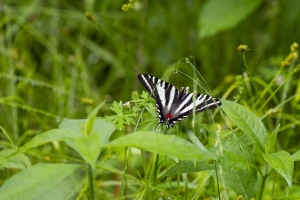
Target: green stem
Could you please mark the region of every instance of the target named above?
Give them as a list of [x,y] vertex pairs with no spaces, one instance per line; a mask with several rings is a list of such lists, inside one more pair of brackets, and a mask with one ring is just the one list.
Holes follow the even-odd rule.
[[[280,102],[282,102],[286,100],[288,91],[290,87],[291,78],[290,74],[293,74],[294,63],[295,61],[294,59],[293,61],[290,65],[288,71],[289,74],[288,75],[286,78],[285,84],[284,84]],[[280,112],[277,117],[276,121],[276,125],[277,127],[280,123],[282,115],[282,112],[281,112]],[[281,108],[281,109],[283,112],[284,103]]]
[[180,182],[181,168],[181,162],[179,159],[178,163],[177,178],[177,199],[179,199],[180,195]]
[[125,147],[125,163],[122,176],[122,182],[121,191],[121,195],[122,199],[125,199],[126,187],[126,181],[125,174],[127,173],[128,163],[130,151],[130,149],[132,148],[128,147],[129,148]]
[[90,165],[91,164],[87,164],[88,172],[88,177],[89,187],[90,199],[92,200],[96,199],[94,197],[94,191],[93,176],[93,171]]
[[217,168],[216,161],[214,161],[215,163],[215,168],[217,183],[218,191],[219,199],[221,199],[220,194],[219,182],[218,177]]
[[[244,65],[246,68],[247,72],[249,76],[249,80],[250,86],[254,88],[256,92],[257,90],[256,88],[253,81],[252,80],[252,76],[249,66],[248,66],[246,58],[244,52],[242,55],[243,57]],[[250,95],[251,96],[253,96],[253,93],[251,88],[249,89]]]
[[260,200],[262,199],[263,192],[264,190],[263,189],[265,184],[266,178],[267,177],[262,177],[262,184],[260,190],[259,195],[257,199]]
[[[7,88],[7,96],[16,96],[18,95],[17,92],[16,84],[14,83],[15,77],[15,69],[12,58],[11,56],[8,56],[8,67],[10,80],[9,78],[9,84]],[[15,107],[11,107],[10,116],[9,114],[8,122],[11,122],[12,128],[13,141],[18,141],[19,137],[18,114],[18,109]],[[12,27],[9,21],[8,20],[7,27],[6,25],[7,30],[5,33],[6,43],[3,44],[6,45],[5,48],[10,49],[12,48],[12,38],[10,32],[12,31]],[[5,9],[5,7],[4,6],[4,11],[6,15],[6,16],[10,16],[11,14],[9,9]]]
[[[267,86],[268,87],[265,87],[263,91],[260,95],[258,99],[254,105],[255,108],[261,101],[259,100],[262,100],[263,97],[273,85],[273,84],[281,73],[283,69],[283,67],[281,67],[277,73],[271,81]],[[259,109],[259,112],[261,109],[263,108]]]
[[267,175],[263,175],[262,178],[262,183],[260,189],[259,194],[257,199],[260,200],[262,199],[264,188],[266,180],[269,174],[268,173],[268,166],[269,166],[267,163],[265,170],[265,174]]

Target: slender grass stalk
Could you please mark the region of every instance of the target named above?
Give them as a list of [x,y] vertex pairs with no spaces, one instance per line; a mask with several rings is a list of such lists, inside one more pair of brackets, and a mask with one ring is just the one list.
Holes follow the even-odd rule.
[[[296,69],[286,76],[286,78],[282,84],[276,88],[276,89],[269,97],[265,102],[264,100],[264,104],[257,110],[260,111],[261,111],[270,100],[271,99],[272,99],[275,94],[284,86],[286,81],[290,80],[290,77],[294,74],[300,70],[300,68],[298,69]],[[282,99],[281,100],[280,106],[283,102],[286,102],[286,98]],[[277,108],[281,107],[279,106],[275,107]],[[294,95],[293,99],[295,97]],[[275,77],[277,77],[276,75]]]
[[125,147],[125,163],[122,175],[122,179],[121,194],[122,199],[125,199],[126,195],[126,190],[127,184],[126,179],[124,175],[127,173],[128,163],[130,151],[130,149],[132,148],[128,147],[129,148]]
[[[290,86],[291,81],[289,80],[291,80],[291,76],[288,76],[286,79],[283,89],[283,91],[281,97],[280,102],[282,102],[286,100],[288,91]],[[290,73],[288,74],[293,74],[293,70],[295,61],[295,59],[294,59],[289,66],[288,72]],[[277,117],[276,122],[276,126],[279,125],[280,121],[281,121],[282,113],[283,112],[280,112]],[[283,109],[284,105],[284,103],[281,108]]]
[[[124,199],[126,195],[126,185],[127,187],[126,179],[124,175],[125,174],[127,173],[128,163],[128,161],[131,147],[125,147],[125,164],[122,177],[122,181],[121,196]],[[125,68],[125,77],[127,77],[128,61],[128,40],[127,35],[128,23],[128,19],[127,12],[125,12],[126,17],[125,18],[125,37],[126,35],[125,46],[126,61]],[[126,90],[128,90],[128,79],[126,79]],[[127,134],[126,127],[125,129],[125,135]],[[127,93],[128,95],[128,92]]]
[[185,192],[184,199],[187,200],[188,199],[188,195],[189,191],[188,182],[187,176],[185,173],[180,175],[182,175],[182,178],[185,184]]
[[149,191],[150,187],[149,186],[149,179],[147,173],[148,175],[147,170],[148,172],[147,168],[147,164],[146,157],[145,153],[146,153],[145,151],[141,149],[141,153],[143,161],[144,175],[145,173],[144,178],[144,179],[146,186],[146,193],[149,199],[150,198],[151,200],[151,193]]
[[[252,80],[253,77],[250,69],[248,65],[246,57],[244,53],[242,53],[243,61],[244,61],[244,65],[246,68],[247,72],[249,76],[249,82],[252,88],[253,87],[255,91],[256,92],[258,91],[253,81]],[[249,88],[250,96],[253,96],[253,92],[251,88]]]
[[[125,37],[126,35],[125,44],[125,55],[126,53],[125,57],[126,55],[125,72],[125,77],[128,77],[128,67],[129,63],[128,59],[129,61],[128,46],[128,39],[127,35],[128,27],[128,18],[127,14],[128,15],[126,11],[125,14],[126,12],[125,23]],[[128,94],[128,98],[130,93],[129,91],[128,93],[129,89],[129,83],[128,78],[124,79],[126,80],[126,87],[125,87],[127,91],[126,90],[126,94]]]
[[178,161],[177,177],[177,199],[180,199],[180,183],[181,169],[181,160]]
[[[8,66],[10,81],[9,79],[9,84],[7,88],[7,92],[8,96],[13,96],[18,94],[16,94],[17,92],[16,87],[14,82],[15,78],[15,69],[11,56],[8,56]],[[11,107],[11,114],[10,112],[11,119],[9,120],[12,126],[12,128],[13,140],[16,141],[19,139],[19,135],[18,116],[18,111],[16,107]],[[9,51],[12,47],[12,40],[10,32],[12,27],[10,23],[10,20],[8,20],[6,25],[7,29],[4,34],[5,34],[6,40],[6,50]],[[10,16],[11,14],[9,10],[10,9],[4,9],[5,14],[6,16]],[[6,6],[3,7],[6,8]]]
[[[267,86],[268,87],[264,87],[264,89],[262,93],[260,95],[258,99],[254,105],[254,107],[256,107],[258,103],[262,102],[260,101],[262,98],[272,86],[278,77],[281,73],[283,69],[283,68],[282,66],[271,81]],[[264,107],[262,107],[257,111],[259,111]]]
[[17,149],[18,148],[15,144],[13,140],[12,140],[10,136],[3,127],[3,126],[0,125],[0,129],[2,132],[6,137],[14,148]]
[[220,200],[221,200],[220,194],[219,181],[217,169],[217,164],[216,163],[218,162],[214,161],[215,163],[215,169],[217,182],[218,194]]
[[153,185],[155,185],[157,180],[155,179],[157,179],[158,165],[159,158],[159,154],[155,154],[154,162],[154,166],[151,174],[150,174],[152,178],[149,180],[151,180]]

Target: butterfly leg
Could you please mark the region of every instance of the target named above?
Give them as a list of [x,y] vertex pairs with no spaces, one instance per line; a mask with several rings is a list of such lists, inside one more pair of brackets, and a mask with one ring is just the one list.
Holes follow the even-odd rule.
[[167,131],[168,131],[170,127],[170,125],[167,125],[167,127],[164,133],[165,135]]
[[155,131],[158,126],[162,124],[159,122],[155,127],[153,131]]

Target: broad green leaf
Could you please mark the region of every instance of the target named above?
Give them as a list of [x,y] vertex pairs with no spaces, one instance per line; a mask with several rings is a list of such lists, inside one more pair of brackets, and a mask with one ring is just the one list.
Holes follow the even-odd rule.
[[23,199],[38,200],[42,199],[43,200],[60,200],[75,199],[85,183],[85,175],[86,173],[82,165],[74,164],[51,164],[39,163],[16,174],[5,182],[0,189],[0,195],[1,199],[18,200]]
[[[229,152],[224,152],[224,155],[219,157],[220,163],[224,171],[239,171],[247,169],[247,164],[243,157],[233,154]],[[186,160],[180,162],[180,169],[181,173],[186,173],[203,171],[208,170],[215,170],[215,162],[213,161],[197,161],[195,162],[191,161],[186,161]],[[172,167],[164,174],[159,178],[162,178],[167,176],[176,175],[178,172],[178,163]],[[218,165],[217,163],[217,167],[218,169]]]
[[[109,139],[113,132],[114,132],[115,128],[114,124],[106,120],[102,119],[95,119],[93,125],[94,123],[93,128],[91,132],[91,134],[97,134],[100,136],[102,145],[106,144],[109,140]],[[83,135],[82,133],[84,126],[86,122],[86,119],[66,119],[60,124],[59,128],[62,129],[71,129],[75,131],[78,135]]]
[[220,157],[220,161],[222,166],[222,169],[225,171],[240,171],[245,170],[250,167],[247,164],[246,159],[241,156],[234,154],[230,152],[224,151],[224,155]]
[[296,161],[300,161],[300,150],[299,150],[293,154],[292,156],[294,163]]
[[[115,129],[115,128],[114,124],[108,121],[101,119],[95,119],[93,123],[93,127],[91,133],[92,134],[97,134],[100,139],[99,141],[102,147],[104,145],[109,141],[110,136],[111,136]],[[85,124],[87,120],[85,119],[74,119],[76,120],[70,119],[66,119],[60,124],[60,129],[66,129],[66,128],[74,130],[77,134],[78,136],[83,137],[84,135],[83,133]],[[80,152],[77,148],[77,147],[74,141],[67,141],[68,145],[70,146],[78,152]]]
[[40,134],[36,136],[24,145],[18,149],[16,153],[20,152],[24,152],[31,148],[33,148],[50,142],[57,141],[67,141],[74,140],[78,137],[74,131],[69,129],[53,129]]
[[212,159],[216,158],[216,155],[205,151],[202,151],[192,144],[186,140],[174,135],[167,135],[159,134],[152,132],[136,132],[121,137],[116,139],[104,146],[109,147],[119,147],[130,146],[140,148],[148,151],[153,152],[160,154],[172,156],[176,157],[180,159],[189,160],[197,159],[198,160],[203,160]]
[[265,147],[267,136],[267,132],[264,125],[258,117],[253,113],[249,110],[243,106],[234,102],[223,99],[222,100],[222,109],[234,124],[236,124],[245,134],[249,135],[262,150],[264,153],[265,151]]
[[199,22],[200,26],[200,30],[199,34],[200,38],[213,35],[218,33],[224,30],[229,29],[235,26],[247,17],[252,12],[259,6],[262,0],[226,0],[228,1],[220,0],[208,0],[204,5],[201,13]]
[[76,145],[82,157],[91,165],[94,170],[96,162],[96,161],[101,151],[101,141],[98,134],[92,134],[86,137],[81,137],[76,140]]
[[290,187],[292,186],[292,179],[294,168],[294,164],[292,156],[287,152],[282,150],[272,154],[263,154],[265,160],[285,179]]
[[255,198],[255,194],[257,186],[257,171],[252,169],[245,169],[247,170],[237,171],[225,172],[223,173],[226,186],[234,190],[237,194],[241,195],[246,199]]

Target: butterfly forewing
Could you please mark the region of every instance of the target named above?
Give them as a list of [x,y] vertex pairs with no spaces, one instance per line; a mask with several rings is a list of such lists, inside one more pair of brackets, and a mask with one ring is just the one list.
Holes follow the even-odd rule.
[[150,75],[144,74],[139,74],[138,78],[142,84],[151,95],[156,101],[157,110],[158,114],[159,121],[158,125],[163,123],[167,120],[167,130],[170,125],[174,125],[176,122],[181,120],[191,114],[195,107],[196,112],[201,112],[205,110],[215,108],[222,105],[221,101],[208,95],[202,94],[197,94],[194,102],[193,93],[187,93],[188,87],[184,88],[180,91],[170,84],[160,79]]
[[150,75],[142,74],[137,76],[139,80],[146,89],[156,101],[156,105],[158,109],[158,112],[160,120],[161,120],[165,121],[165,117],[167,113],[169,113],[174,101],[176,98],[179,92],[175,87],[168,83],[160,79]]

